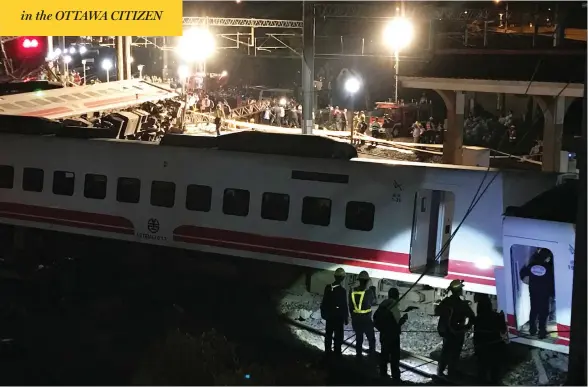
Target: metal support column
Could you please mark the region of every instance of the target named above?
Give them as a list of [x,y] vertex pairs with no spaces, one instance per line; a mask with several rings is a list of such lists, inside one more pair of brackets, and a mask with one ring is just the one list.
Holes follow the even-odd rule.
[[132,37],[128,36],[122,36],[123,46],[123,66],[124,64],[123,73],[123,79],[131,79],[132,69],[131,43]]
[[[47,36],[47,57],[51,57],[53,54],[54,53],[53,36]],[[52,60],[48,62],[48,65],[50,69],[53,69],[54,62]]]
[[[61,53],[65,53],[65,47],[66,49],[65,42],[65,36],[60,36],[59,42]],[[59,60],[59,71],[62,75],[65,74],[65,64],[63,60]]]
[[[169,51],[164,49],[162,53],[162,77],[164,80],[170,78],[170,75],[168,67],[169,61]],[[167,47],[168,42],[168,38],[164,36],[163,38],[162,36],[163,42],[163,47]]]
[[314,125],[313,117],[314,93],[314,51],[315,29],[315,8],[313,2],[303,1],[303,45],[302,68],[303,105],[303,118],[302,133],[310,135],[313,131]]
[[121,36],[117,36],[115,37],[116,59],[117,81],[123,80],[124,78],[124,52],[123,37]]
[[576,233],[574,255],[573,286],[571,315],[569,360],[567,385],[578,386],[587,385],[587,316],[586,312],[587,296],[587,268],[586,264],[587,250],[587,172],[586,168],[587,158],[587,144],[586,77],[584,84],[584,98],[582,124],[581,149],[578,153],[579,169],[579,182],[578,203],[576,223]]

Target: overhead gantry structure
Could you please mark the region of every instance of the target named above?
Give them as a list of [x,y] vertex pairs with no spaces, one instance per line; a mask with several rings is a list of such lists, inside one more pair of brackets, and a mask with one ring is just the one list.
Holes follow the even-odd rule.
[[[183,17],[183,24],[187,27],[211,27],[221,30],[216,33],[218,39],[217,48],[228,50],[239,50],[251,56],[265,56],[281,53],[280,57],[289,56],[300,56],[302,52],[302,38],[303,20],[285,20],[242,18],[196,17]],[[394,6],[387,3],[354,5],[348,4],[314,4],[316,19],[325,19],[362,18],[385,21],[393,17],[396,13]],[[406,9],[406,16],[415,19],[427,21],[432,20],[442,20],[470,22],[475,21],[486,21],[496,16],[491,11],[484,9],[466,9],[459,7],[414,6]],[[331,36],[323,36],[317,35],[316,39],[336,39],[339,45],[347,47],[354,45],[358,48],[349,52],[336,54],[337,57],[344,56],[389,56],[379,52],[376,46],[370,47],[371,38]],[[170,38],[157,37],[135,37],[131,43],[135,46],[154,46],[163,50],[169,50],[173,49]],[[316,57],[329,56],[320,52],[315,52]],[[105,45],[114,45],[114,43],[109,43]]]

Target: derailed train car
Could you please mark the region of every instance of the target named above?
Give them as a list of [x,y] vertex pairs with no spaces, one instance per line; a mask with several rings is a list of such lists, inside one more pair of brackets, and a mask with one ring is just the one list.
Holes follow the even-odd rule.
[[[426,306],[454,279],[463,279],[470,294],[483,293],[512,299],[513,290],[505,285],[512,278],[502,273],[509,271],[511,259],[504,256],[503,213],[508,206],[521,206],[539,194],[555,186],[557,176],[550,174],[380,160],[359,159],[351,146],[324,138],[260,133],[237,133],[214,138],[166,135],[162,144],[94,138],[71,138],[72,129],[28,117],[18,130],[7,128],[0,135],[0,222],[26,239],[29,229],[46,230],[216,253],[304,266],[317,269],[312,281],[319,283],[337,266],[353,274],[367,269],[381,293],[390,281],[407,286],[419,280],[416,296],[411,300]],[[20,134],[23,127],[48,126],[47,130],[31,130],[29,135]],[[499,300],[499,306],[512,314],[508,302]],[[471,205],[477,194],[483,191],[476,204]],[[558,297],[558,306],[566,303]]]
[[[509,332],[513,341],[567,353],[569,349],[574,261],[575,227],[577,209],[578,181],[572,179],[538,196],[522,206],[507,209],[503,223],[503,243],[504,267],[496,271],[498,304],[506,313]],[[547,326],[548,335],[546,339],[538,340],[536,336],[529,333],[531,306],[529,285],[523,282],[520,276],[521,269],[528,264],[531,258],[539,249],[546,249],[553,258],[553,286],[554,294],[545,293],[545,297],[549,297],[549,314]],[[539,275],[545,275],[540,270]]]

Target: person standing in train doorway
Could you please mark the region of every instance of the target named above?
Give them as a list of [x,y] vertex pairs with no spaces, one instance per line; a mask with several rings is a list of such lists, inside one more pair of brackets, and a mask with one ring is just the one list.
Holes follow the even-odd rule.
[[351,315],[352,326],[356,336],[355,344],[356,350],[356,358],[361,360],[363,352],[363,339],[364,333],[367,338],[369,346],[369,354],[372,358],[375,354],[375,335],[372,317],[372,306],[377,304],[376,290],[374,286],[367,287],[370,280],[369,274],[365,271],[361,271],[358,276],[359,286],[353,289],[349,295],[349,308]]
[[554,282],[553,261],[553,254],[547,249],[540,249],[536,251],[531,258],[530,262],[520,270],[520,279],[529,286],[530,300],[531,307],[529,319],[529,334],[534,336],[537,332],[537,318],[539,329],[539,338],[543,339],[547,337],[546,325],[549,314],[550,298],[555,296]]
[[474,321],[475,316],[467,301],[462,300],[463,288],[463,280],[453,280],[447,290],[451,292],[451,295],[443,299],[439,305],[435,308],[435,315],[439,316],[438,328],[438,332],[443,339],[443,344],[440,359],[438,363],[437,375],[442,378],[446,367],[448,367],[448,377],[454,377],[457,370],[456,368],[459,361],[465,338],[465,334],[471,327]]
[[[342,284],[345,278],[346,274],[342,268],[337,268],[334,275],[335,279],[333,283],[325,286],[324,293],[320,308],[321,312],[321,317],[326,321],[325,334],[325,353],[328,359],[333,351],[336,357],[342,356],[342,349],[344,333],[344,325],[349,324],[349,316],[347,304],[347,296],[346,291]],[[334,350],[332,346],[334,340]]]

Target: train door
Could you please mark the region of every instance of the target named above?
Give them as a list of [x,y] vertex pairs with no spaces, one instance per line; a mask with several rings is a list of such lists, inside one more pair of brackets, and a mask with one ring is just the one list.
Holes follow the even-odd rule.
[[[524,334],[529,334],[531,326],[530,318],[535,317],[535,315],[531,315],[531,304],[530,291],[527,278],[521,278],[521,272],[523,268],[527,268],[532,271],[535,275],[546,276],[548,285],[542,289],[541,297],[546,297],[548,303],[547,320],[547,332],[554,332],[553,337],[557,335],[556,311],[555,272],[555,268],[557,257],[557,243],[536,240],[532,240],[516,238],[509,238],[510,251],[513,306],[514,317],[516,322],[516,330]],[[535,266],[534,263],[543,262],[547,259],[550,270],[546,271],[540,266]],[[537,314],[536,318],[541,318]],[[536,314],[537,310],[532,312]]]
[[416,193],[415,198],[409,267],[411,272],[422,274],[426,269],[428,275],[445,277],[448,273],[449,246],[443,250],[451,235],[454,209],[454,194],[450,191],[423,189]]

